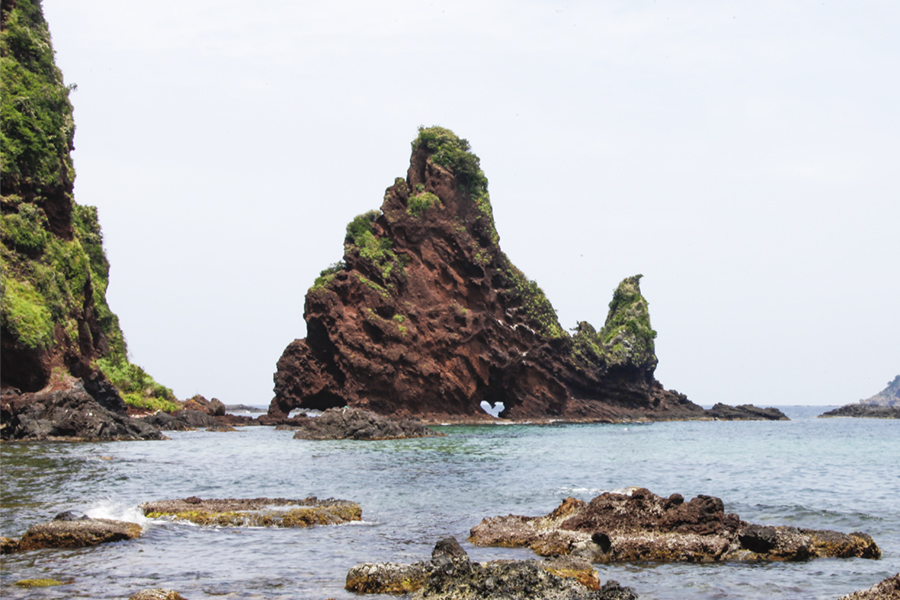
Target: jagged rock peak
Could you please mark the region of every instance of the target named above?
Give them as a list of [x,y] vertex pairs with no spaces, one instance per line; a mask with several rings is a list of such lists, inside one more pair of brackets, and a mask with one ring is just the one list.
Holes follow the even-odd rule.
[[487,178],[468,142],[443,127],[420,128],[414,141],[406,179],[399,178],[386,190],[380,209],[355,217],[346,228],[343,259],[322,272],[308,292],[305,305],[308,337],[290,344],[278,362],[270,414],[279,416],[297,407],[321,409],[349,404],[379,412],[430,418],[491,419],[479,408],[482,400],[505,403],[505,418],[538,418],[615,419],[648,414],[672,417],[701,410],[681,396],[667,392],[652,378],[656,362],[646,300],[641,296],[637,277],[626,279],[616,292],[606,324],[599,333],[583,322],[573,338],[560,326],[556,313],[537,283],[527,278],[502,252],[491,209]]

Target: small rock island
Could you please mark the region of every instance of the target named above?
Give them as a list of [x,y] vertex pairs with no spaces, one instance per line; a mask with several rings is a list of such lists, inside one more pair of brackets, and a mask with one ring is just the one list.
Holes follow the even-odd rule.
[[419,129],[406,178],[399,178],[386,190],[381,208],[356,217],[347,225],[343,259],[322,272],[306,295],[304,316],[308,335],[289,344],[276,365],[275,394],[267,415],[280,419],[296,408],[323,410],[347,406],[399,417],[415,417],[434,422],[468,422],[493,419],[480,408],[481,401],[505,404],[500,417],[517,420],[554,420],[609,422],[637,419],[703,419],[704,410],[677,392],[667,390],[653,377],[657,364],[647,302],[640,292],[640,275],[625,278],[614,292],[606,321],[600,329],[581,321],[572,335],[563,329],[549,300],[535,281],[528,279],[501,250],[492,212],[487,179],[467,141],[441,126]]

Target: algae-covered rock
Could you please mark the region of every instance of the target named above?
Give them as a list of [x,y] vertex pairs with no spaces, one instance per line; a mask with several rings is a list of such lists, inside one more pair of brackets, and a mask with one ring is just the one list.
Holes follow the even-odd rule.
[[589,562],[580,558],[564,557],[541,561],[534,560],[514,561],[507,560],[473,563],[454,538],[447,538],[436,543],[430,561],[421,561],[411,564],[383,563],[365,563],[351,568],[347,576],[345,589],[358,593],[381,594],[413,594],[413,599],[466,600],[534,599],[555,600],[632,600],[638,597],[628,588],[622,588],[612,581],[601,587],[598,575]]
[[108,519],[93,519],[85,517],[80,519],[59,519],[36,525],[28,529],[19,542],[19,551],[26,551],[44,548],[73,548],[98,545],[104,543],[123,541],[138,538],[142,533],[141,526],[135,523]]
[[55,579],[23,579],[15,582],[15,586],[23,588],[35,588],[52,587],[66,585],[66,583]]
[[195,497],[144,503],[138,506],[148,518],[166,517],[208,526],[304,527],[339,524],[361,520],[362,509],[358,504],[350,501],[332,499],[320,500],[314,497],[303,499],[266,498],[244,499],[202,499]]
[[469,539],[473,544],[487,546],[527,546],[541,556],[571,555],[584,557],[596,563],[643,562],[799,561],[825,557],[878,559],[882,553],[870,536],[858,532],[847,534],[832,531],[780,526],[768,527],[746,523],[733,514],[725,514],[722,499],[700,495],[686,503],[679,493],[664,499],[643,488],[632,488],[625,493],[604,493],[587,503],[570,497],[546,517],[509,516],[486,518],[471,530]]

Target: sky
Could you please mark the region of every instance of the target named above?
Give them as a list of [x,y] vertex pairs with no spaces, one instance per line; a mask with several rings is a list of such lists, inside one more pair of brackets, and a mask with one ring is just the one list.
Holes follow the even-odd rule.
[[320,271],[341,258],[345,226],[354,216],[380,206],[385,188],[405,174],[417,126],[442,125],[469,140],[487,176],[501,247],[516,265],[541,285],[566,329],[583,320],[602,326],[613,291],[623,278],[640,273],[657,339],[658,380],[700,404],[839,405],[870,397],[900,372],[900,35],[900,4],[888,0],[832,1],[486,1],[426,2],[166,0],[137,3],[112,0],[43,0],[44,11],[66,84],[74,84],[76,202],[98,207],[111,273],[108,302],[119,317],[133,360],[183,399],[198,393],[232,403],[267,405],[272,397],[274,366],[288,342],[305,336],[304,295]]

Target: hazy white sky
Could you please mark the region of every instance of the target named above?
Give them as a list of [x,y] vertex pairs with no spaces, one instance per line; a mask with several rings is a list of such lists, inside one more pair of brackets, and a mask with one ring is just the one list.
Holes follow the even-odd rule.
[[641,272],[657,340],[659,381],[702,404],[842,404],[871,396],[900,372],[900,110],[900,4],[892,1],[774,1],[408,2],[162,0],[140,3],[113,0],[43,1],[65,82],[75,84],[77,202],[98,206],[112,272],[108,300],[121,321],[133,359],[182,398],[199,393],[231,403],[269,404],[276,361],[289,341],[304,336],[303,297],[320,270],[341,258],[345,224],[358,214],[380,206],[384,189],[405,172],[417,126],[440,124],[469,139],[488,177],[501,246],[516,265],[542,286],[568,329],[581,319],[602,326],[613,289],[625,277]]

